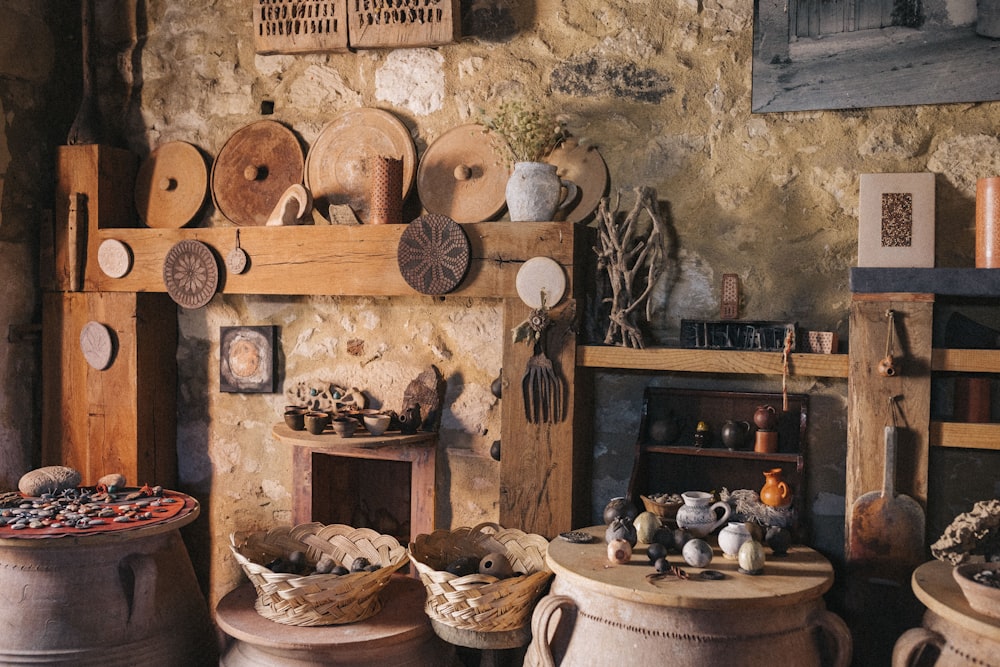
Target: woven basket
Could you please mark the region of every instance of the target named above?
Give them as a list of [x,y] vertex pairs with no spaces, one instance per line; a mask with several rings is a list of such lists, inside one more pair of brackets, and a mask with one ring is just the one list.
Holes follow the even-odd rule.
[[[548,541],[544,537],[487,523],[472,528],[464,527],[451,531],[441,530],[419,535],[410,545],[409,558],[416,568],[427,593],[425,610],[430,618],[457,629],[484,632],[503,632],[527,628],[535,602],[547,587],[552,574],[545,562]],[[490,553],[504,553],[518,576],[501,579],[488,575],[474,574],[458,576],[445,571],[446,566],[459,557],[470,556],[481,558]]]
[[683,502],[660,503],[644,495],[639,496],[644,504],[645,510],[653,513],[662,519],[666,519],[675,522],[678,509],[683,505]]
[[[257,591],[256,611],[268,619],[289,625],[314,626],[352,623],[371,617],[381,609],[380,591],[387,585],[392,574],[408,562],[406,549],[394,538],[366,528],[355,528],[340,524],[307,523],[292,527],[286,526],[247,535],[231,534],[229,547]],[[346,575],[322,574],[300,575],[274,572],[263,565],[295,551],[305,552],[307,564],[314,566],[324,554],[337,563],[349,568],[355,558],[363,557],[382,566],[374,572],[354,572]]]

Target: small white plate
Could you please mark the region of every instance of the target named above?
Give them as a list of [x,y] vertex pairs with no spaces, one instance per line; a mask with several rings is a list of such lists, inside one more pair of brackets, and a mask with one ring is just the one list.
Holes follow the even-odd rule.
[[124,243],[115,239],[107,239],[100,244],[98,251],[98,263],[103,272],[110,278],[121,278],[128,274],[132,265],[132,257],[130,248]]
[[92,368],[101,371],[106,370],[111,364],[114,354],[114,344],[110,329],[105,325],[95,321],[89,321],[81,330],[79,339],[80,347],[85,359]]
[[515,282],[517,293],[525,304],[534,309],[542,308],[543,294],[545,308],[552,308],[560,302],[565,292],[566,286],[566,277],[562,267],[553,259],[546,257],[534,257],[525,262],[519,270]]

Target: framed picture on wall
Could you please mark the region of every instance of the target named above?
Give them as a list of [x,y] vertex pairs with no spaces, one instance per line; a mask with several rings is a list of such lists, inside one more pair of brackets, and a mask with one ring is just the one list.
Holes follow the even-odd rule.
[[909,267],[932,268],[934,264],[935,236],[935,175],[931,173],[880,173],[860,175],[859,205],[858,267]]
[[237,326],[220,328],[220,391],[238,393],[273,393],[275,389],[275,360],[274,349],[276,334],[276,326]]

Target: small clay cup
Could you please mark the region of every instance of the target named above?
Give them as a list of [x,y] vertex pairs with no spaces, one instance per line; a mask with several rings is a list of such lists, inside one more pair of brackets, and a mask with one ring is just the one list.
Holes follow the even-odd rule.
[[358,421],[352,418],[339,417],[332,420],[330,424],[335,433],[341,437],[346,438],[353,437],[355,431],[358,425]]
[[330,415],[325,412],[307,412],[304,416],[305,427],[311,434],[316,435],[322,434],[330,422]]
[[284,421],[289,428],[296,431],[300,431],[305,429],[305,420],[304,418],[307,411],[305,408],[292,407],[287,409],[284,414]]
[[365,427],[372,436],[382,436],[388,428],[391,420],[390,415],[380,414],[366,414],[363,418]]

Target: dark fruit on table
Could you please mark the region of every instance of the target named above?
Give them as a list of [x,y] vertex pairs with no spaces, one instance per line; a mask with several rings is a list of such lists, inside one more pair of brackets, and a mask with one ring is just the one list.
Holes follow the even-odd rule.
[[647,553],[650,563],[654,563],[658,560],[666,557],[668,552],[667,547],[661,543],[653,542],[647,548]]
[[670,566],[666,558],[658,558],[654,563],[654,569],[659,573],[664,573],[669,572]]

